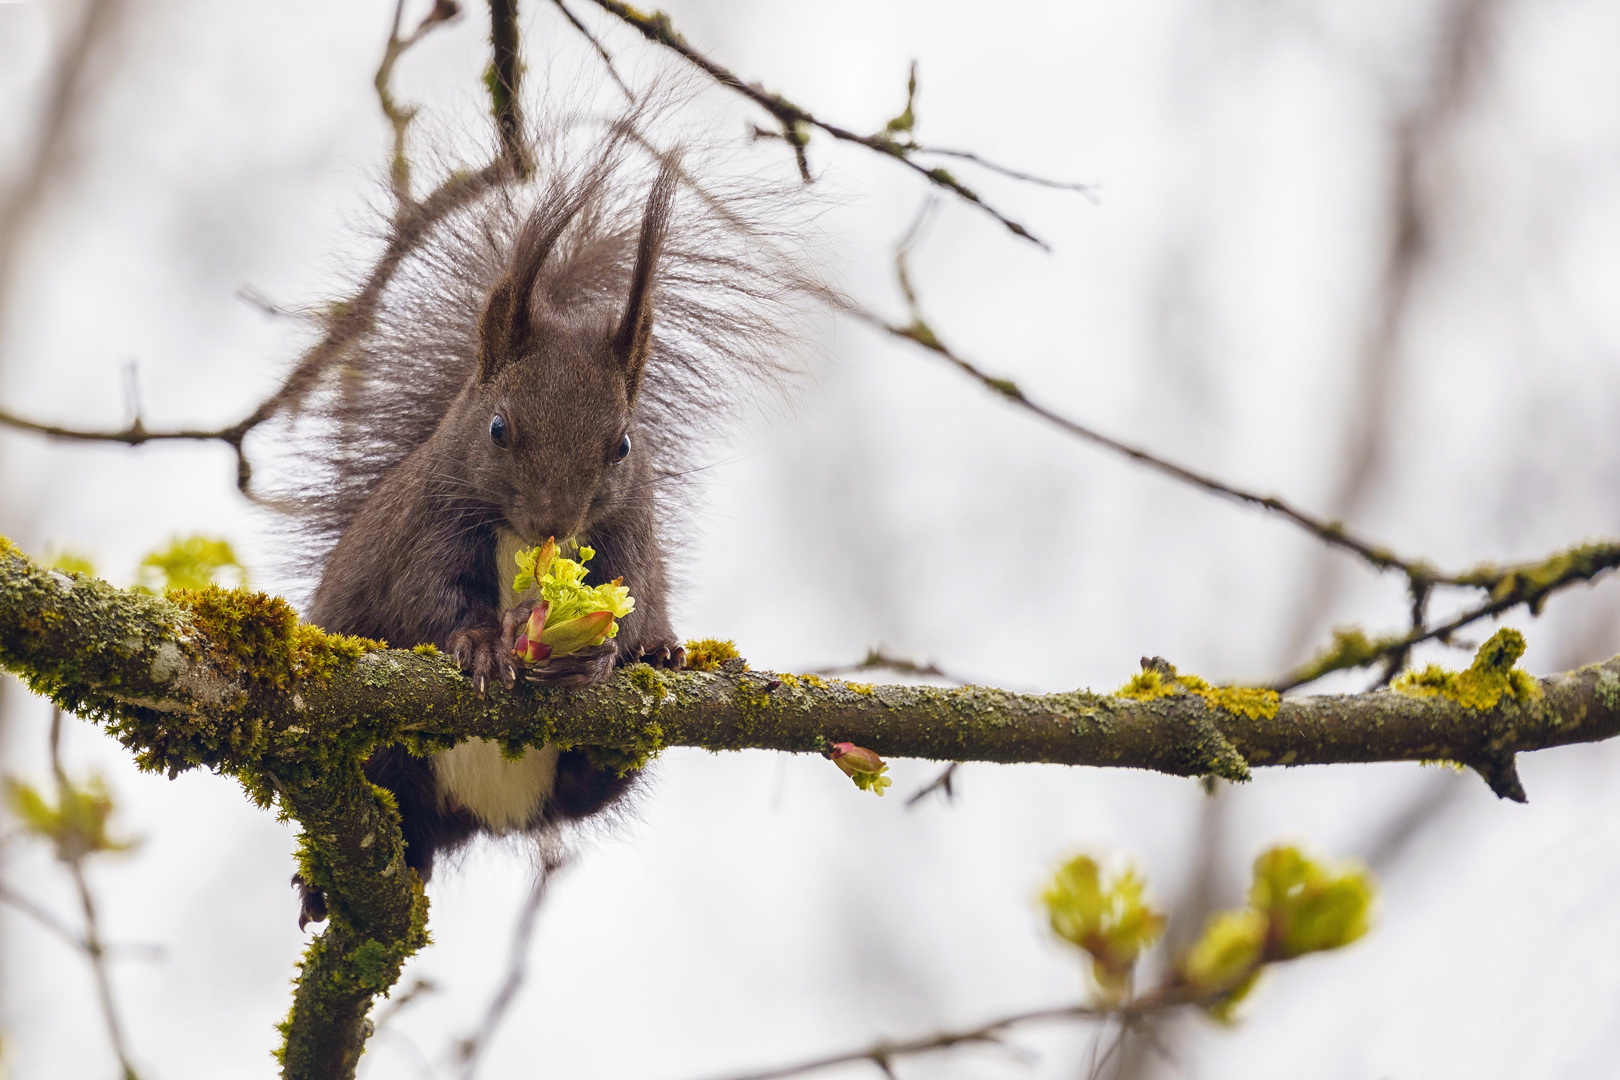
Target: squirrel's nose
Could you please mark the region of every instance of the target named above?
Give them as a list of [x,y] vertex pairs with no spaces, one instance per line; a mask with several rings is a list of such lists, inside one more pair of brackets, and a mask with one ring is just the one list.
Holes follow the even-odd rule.
[[581,529],[581,522],[564,520],[561,515],[553,514],[533,517],[518,527],[519,532],[529,544],[542,544],[549,538],[561,543],[574,538]]

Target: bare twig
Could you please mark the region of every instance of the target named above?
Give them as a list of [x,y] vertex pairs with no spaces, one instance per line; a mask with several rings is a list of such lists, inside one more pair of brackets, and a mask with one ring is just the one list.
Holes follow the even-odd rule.
[[810,674],[833,676],[871,670],[886,670],[895,672],[936,678],[962,685],[968,681],[947,673],[931,662],[920,662],[889,654],[880,647],[871,647],[862,659],[852,664],[830,666],[814,670]]
[[[84,851],[58,845],[58,851],[68,869],[79,898],[84,921],[83,950],[89,960],[97,990],[98,1001],[113,1050],[119,1061],[124,1080],[138,1080],[138,1075],[132,1064],[111,984],[105,945],[102,937],[96,903],[85,874]],[[51,765],[57,788],[58,806],[65,805],[72,785],[66,774],[61,757],[61,736],[64,713],[60,706],[53,706],[49,740]]]
[[950,762],[932,781],[909,796],[905,804],[908,809],[915,806],[930,795],[937,791],[942,793],[947,803],[955,798],[954,780],[962,762]]
[[[1031,399],[1014,381],[991,374],[948,347],[924,317],[910,273],[909,256],[926,228],[935,204],[930,200],[896,247],[896,276],[911,322],[900,325],[849,301],[842,305],[848,313],[876,328],[919,345],[1010,402],[1063,431],[1207,493],[1268,512],[1300,528],[1328,546],[1351,553],[1375,570],[1398,572],[1407,579],[1414,625],[1408,634],[1381,641],[1377,650],[1320,657],[1278,681],[1276,690],[1292,689],[1330,673],[1386,661],[1399,666],[1414,645],[1430,640],[1445,640],[1458,629],[1523,604],[1535,615],[1550,594],[1620,567],[1620,542],[1599,542],[1556,553],[1541,561],[1502,567],[1486,565],[1455,573],[1442,573],[1423,560],[1407,557],[1349,532],[1340,522],[1315,517],[1280,498],[1243,489],[1103,433]],[[1481,590],[1491,598],[1447,623],[1428,628],[1422,620],[1432,591],[1439,586]]]
[[435,27],[454,20],[460,13],[460,5],[453,0],[437,0],[428,14],[410,35],[401,36],[405,0],[397,0],[391,29],[382,60],[374,77],[374,84],[380,107],[392,128],[393,144],[390,166],[390,181],[397,203],[404,206],[412,201],[410,189],[410,166],[406,142],[408,129],[418,110],[416,106],[400,105],[393,96],[391,82],[394,65],[404,53]]
[[727,1080],[777,1080],[842,1065],[867,1061],[890,1076],[893,1059],[949,1049],[966,1044],[997,1043],[1007,1029],[1031,1023],[1064,1020],[1096,1020],[1115,1015],[1112,1011],[1088,1006],[1074,1005],[1016,1013],[972,1028],[945,1031],[903,1042],[879,1042],[862,1049],[829,1055],[778,1068],[727,1078]]
[[571,25],[589,42],[602,61],[610,77],[627,98],[633,98],[633,93],[618,72],[614,58],[603,42],[567,5],[565,0],[553,0],[554,4]]
[[1079,193],[1095,204],[1097,200],[1094,186],[1088,183],[1056,180],[1013,169],[988,160],[973,152],[914,144],[913,152],[956,158],[968,161],[982,168],[1019,181],[1039,186]]
[[661,11],[649,15],[616,0],[592,0],[596,5],[638,31],[647,40],[670,49],[724,87],[734,91],[768,112],[780,126],[780,133],[767,133],[783,139],[793,148],[802,178],[808,183],[812,178],[806,153],[811,128],[820,130],[838,140],[859,145],[897,160],[933,184],[986,212],[1011,233],[1047,249],[1048,245],[1023,226],[989,205],[977,192],[963,184],[944,168],[927,166],[912,160],[912,155],[925,149],[898,138],[889,130],[866,136],[823,120],[785,98],[754,83],[750,83],[691,46]]

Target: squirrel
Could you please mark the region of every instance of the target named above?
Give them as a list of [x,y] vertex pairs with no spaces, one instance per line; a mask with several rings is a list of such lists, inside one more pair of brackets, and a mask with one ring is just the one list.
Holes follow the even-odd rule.
[[[553,155],[529,181],[505,180],[423,237],[400,267],[370,331],[302,412],[314,421],[320,476],[291,499],[320,579],[305,614],[318,627],[408,646],[429,642],[451,656],[481,695],[496,680],[511,688],[521,679],[571,688],[597,685],[631,662],[679,669],[684,657],[669,612],[672,487],[690,470],[694,447],[744,385],[781,367],[773,357],[799,281],[788,259],[759,232],[773,193],[763,187],[697,187],[674,154],[652,152],[650,183],[633,159],[636,127],[620,120],[580,166]],[[542,833],[600,812],[624,796],[638,776],[598,765],[586,748],[537,747],[510,761],[492,741],[475,739],[425,758],[396,745],[377,750],[364,765],[367,778],[395,795],[408,863],[426,882],[438,857],[479,834]],[[513,596],[514,553],[552,538],[594,547],[587,584],[622,578],[636,601],[617,635],[600,644],[527,669],[511,650],[529,610]],[[295,878],[304,900],[300,926],[327,915],[321,892]]]

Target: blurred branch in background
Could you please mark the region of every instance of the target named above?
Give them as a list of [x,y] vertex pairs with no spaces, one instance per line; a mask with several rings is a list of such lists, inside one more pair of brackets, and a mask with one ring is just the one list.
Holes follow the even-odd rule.
[[[61,189],[76,165],[76,154],[100,69],[116,52],[126,15],[124,0],[84,0],[71,13],[65,41],[47,69],[43,93],[28,148],[14,162],[0,195],[0,375],[12,367],[9,343],[14,288],[27,254],[28,242],[44,216],[42,212],[51,193]],[[0,885],[0,900],[34,919],[92,957],[93,965],[101,962],[90,950],[101,946],[74,933],[44,909]],[[0,694],[0,774],[6,774],[11,707],[9,690]],[[23,507],[6,506],[14,530],[29,514]],[[11,953],[0,926],[0,959]],[[0,978],[0,1015],[5,1012],[4,980]]]
[[[1393,96],[1413,95],[1394,109],[1388,124],[1388,173],[1384,207],[1385,242],[1357,369],[1336,477],[1328,505],[1335,521],[1361,518],[1386,476],[1393,433],[1395,394],[1412,325],[1423,298],[1420,292],[1435,263],[1442,212],[1465,204],[1455,193],[1454,134],[1489,83],[1498,26],[1510,0],[1448,0],[1439,6],[1430,63],[1407,89],[1385,91]],[[1318,557],[1312,562],[1296,608],[1288,620],[1287,642],[1306,642],[1316,635],[1344,590],[1340,568]],[[1423,628],[1429,591],[1424,581],[1412,577],[1408,584],[1411,601],[1410,638]],[[1405,666],[1410,644],[1388,654],[1385,681]]]
[[43,202],[68,164],[86,111],[95,65],[123,15],[124,0],[84,0],[78,11],[78,19],[50,73],[32,148],[0,201],[0,339],[3,339],[3,316],[29,229],[37,222]]
[[374,84],[380,107],[393,131],[393,146],[390,162],[390,181],[397,205],[409,205],[412,201],[407,136],[409,127],[418,110],[416,106],[401,106],[392,93],[392,75],[394,66],[400,57],[434,28],[455,20],[460,14],[460,6],[453,0],[439,0],[413,31],[405,37],[400,37],[406,0],[397,0],[389,37],[382,60],[374,78]]
[[483,1056],[507,1014],[513,1001],[527,978],[530,948],[536,923],[552,880],[566,867],[569,855],[547,844],[541,851],[529,893],[520,911],[509,948],[506,975],[486,1009],[476,1031],[457,1042],[452,1051],[452,1059],[457,1064],[460,1080],[474,1080]]
[[[1021,1012],[973,1027],[944,1031],[902,1042],[882,1041],[865,1048],[737,1077],[728,1080],[779,1080],[841,1065],[868,1062],[893,1079],[895,1059],[978,1044],[1002,1045],[1008,1029],[1036,1022],[1099,1020],[1102,1024],[1087,1077],[1100,1076],[1132,1033],[1147,1045],[1158,1045],[1150,1023],[1155,1017],[1195,1009],[1221,1020],[1229,1020],[1269,967],[1315,953],[1335,950],[1355,942],[1367,932],[1374,888],[1370,877],[1356,865],[1336,867],[1313,860],[1292,847],[1280,846],[1265,851],[1256,859],[1246,906],[1198,919],[1201,928],[1183,948],[1172,950],[1168,973],[1150,990],[1138,994],[1134,983],[1141,956],[1160,942],[1169,919],[1148,902],[1145,882],[1131,867],[1108,875],[1091,855],[1077,856],[1059,868],[1042,895],[1052,933],[1085,956],[1092,1003]],[[1118,1033],[1102,1048],[1107,1023],[1118,1022]]]
[[[845,306],[850,314],[876,328],[919,345],[1011,403],[1067,433],[1207,493],[1274,514],[1329,546],[1352,554],[1375,571],[1396,571],[1404,576],[1413,599],[1411,631],[1372,640],[1361,630],[1336,631],[1333,643],[1305,665],[1275,681],[1274,690],[1292,690],[1337,671],[1385,663],[1386,670],[1378,685],[1387,684],[1404,666],[1413,646],[1429,640],[1447,641],[1458,630],[1521,605],[1536,615],[1550,595],[1577,583],[1588,582],[1620,565],[1620,542],[1592,543],[1562,551],[1536,562],[1500,567],[1488,564],[1453,573],[1441,572],[1422,559],[1402,555],[1348,532],[1341,523],[1316,517],[1281,499],[1240,488],[1103,433],[1032,400],[1014,381],[993,375],[947,347],[923,315],[909,269],[909,258],[931,215],[931,205],[925,207],[896,247],[896,276],[908,309],[909,324],[897,324],[851,302]],[[1425,616],[1427,600],[1436,587],[1483,591],[1489,599],[1445,622],[1428,626]]]
[[649,15],[616,0],[592,0],[592,2],[654,43],[670,49],[724,87],[739,94],[772,115],[781,127],[779,132],[768,133],[755,129],[758,134],[779,137],[792,146],[803,181],[812,181],[806,150],[812,129],[818,129],[837,140],[859,145],[897,160],[933,184],[989,214],[1011,233],[1047,249],[1047,244],[1018,223],[990,206],[981,196],[942,167],[928,167],[913,160],[913,154],[940,154],[964,159],[1020,179],[1081,192],[1089,191],[1088,186],[1040,179],[987,163],[982,158],[962,151],[939,151],[916,143],[911,136],[915,123],[916,70],[912,67],[905,110],[887,123],[882,131],[866,136],[823,120],[798,105],[756,83],[749,83],[690,45],[661,11]]
[[135,843],[112,839],[106,828],[114,804],[98,778],[82,784],[70,779],[63,764],[61,752],[63,709],[53,708],[49,738],[50,760],[55,786],[55,801],[48,800],[32,787],[7,776],[4,788],[24,831],[51,844],[57,859],[69,873],[79,902],[83,923],[83,933],[76,933],[42,909],[6,889],[0,895],[71,943],[85,956],[91,968],[99,1009],[124,1080],[139,1080],[131,1059],[111,980],[108,959],[97,903],[86,873],[86,860],[99,854],[126,851]]

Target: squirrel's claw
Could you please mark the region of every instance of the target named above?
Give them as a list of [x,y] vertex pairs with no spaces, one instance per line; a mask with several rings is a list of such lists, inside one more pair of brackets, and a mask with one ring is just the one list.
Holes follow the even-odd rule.
[[683,645],[675,641],[667,641],[652,644],[642,649],[639,660],[653,667],[679,670],[684,668],[686,652]]
[[485,695],[489,681],[497,676],[508,687],[515,685],[516,667],[508,648],[502,648],[502,630],[492,626],[482,626],[457,630],[450,635],[448,642],[452,656],[464,674],[471,679],[476,693],[481,697]]

